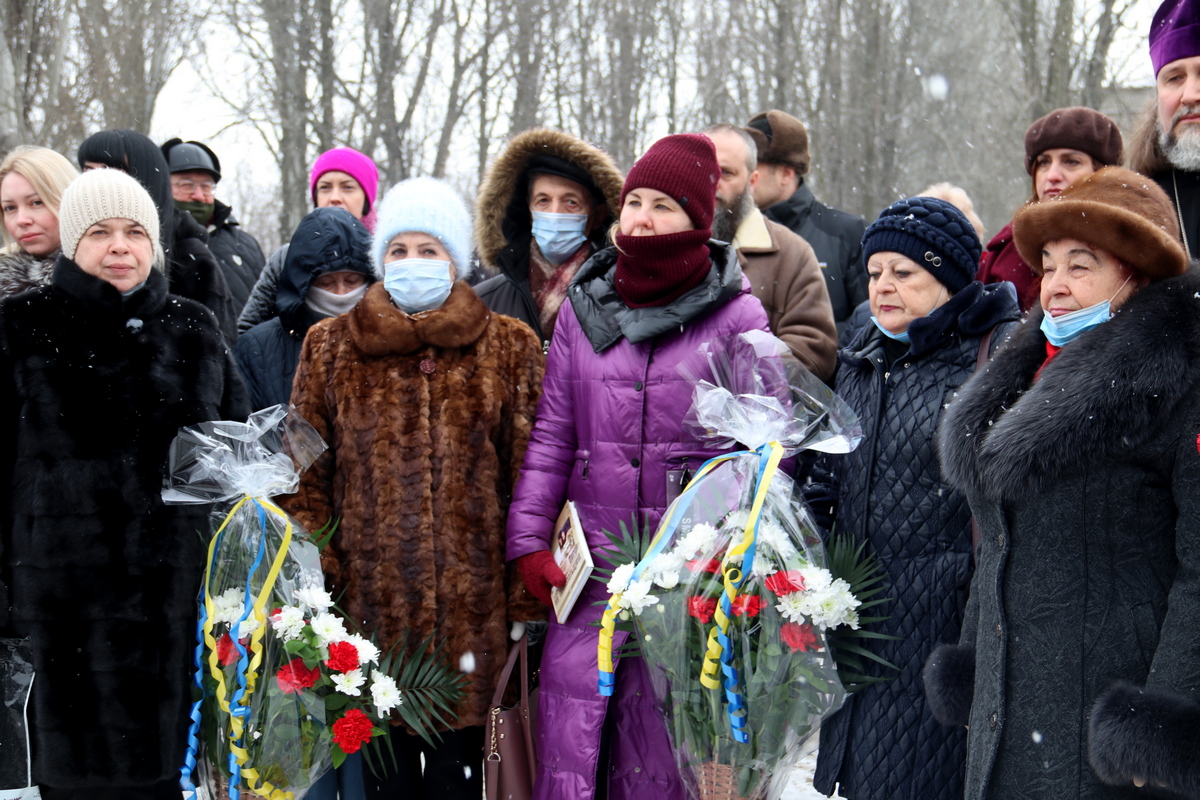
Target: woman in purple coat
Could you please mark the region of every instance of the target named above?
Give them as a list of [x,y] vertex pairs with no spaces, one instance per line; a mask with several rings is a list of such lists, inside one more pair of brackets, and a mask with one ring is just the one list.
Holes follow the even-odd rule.
[[[565,580],[548,550],[552,527],[566,499],[574,501],[595,559],[610,547],[604,531],[618,531],[621,523],[654,529],[667,505],[668,475],[694,471],[704,460],[718,454],[681,424],[691,404],[692,386],[675,368],[704,342],[754,329],[767,330],[767,316],[742,277],[734,249],[709,240],[719,169],[711,140],[697,135],[673,135],[660,140],[633,166],[624,184],[616,245],[591,257],[572,283],[549,351],[542,399],[509,516],[507,547],[529,590],[549,604],[550,587]],[[540,674],[537,800],[683,800],[685,794],[644,664],[637,658],[618,659],[614,695],[605,698],[597,692],[597,621],[607,596],[603,583],[591,580],[565,623],[552,614]]]

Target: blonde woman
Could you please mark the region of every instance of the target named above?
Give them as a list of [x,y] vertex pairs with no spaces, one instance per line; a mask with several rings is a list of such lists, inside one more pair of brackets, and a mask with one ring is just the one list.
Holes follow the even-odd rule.
[[72,163],[59,153],[43,147],[22,146],[13,150],[0,164],[0,201],[4,222],[3,235],[5,246],[0,252],[0,299],[48,283],[60,248],[58,213],[63,190],[79,175]]

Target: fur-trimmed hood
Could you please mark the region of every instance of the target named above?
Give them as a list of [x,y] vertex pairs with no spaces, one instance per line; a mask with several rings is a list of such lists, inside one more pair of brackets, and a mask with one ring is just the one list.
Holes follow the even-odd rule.
[[531,222],[524,194],[527,190],[526,172],[530,157],[539,154],[551,155],[570,162],[587,172],[606,199],[610,219],[598,226],[592,238],[598,250],[603,247],[602,240],[619,208],[623,177],[607,153],[567,133],[547,128],[536,128],[522,132],[511,139],[503,150],[492,162],[479,188],[475,217],[475,238],[478,256],[485,268],[493,271],[504,268],[499,258],[502,251],[519,238],[528,239]]
[[1121,458],[1153,439],[1198,381],[1200,366],[1200,274],[1191,272],[1144,287],[1119,309],[1111,321],[1082,335],[1066,347],[1046,366],[1036,383],[1033,378],[1046,359],[1046,340],[1039,328],[1042,312],[1036,309],[986,368],[961,389],[938,431],[943,470],[948,481],[959,489],[997,501],[1025,497],[1047,481],[1080,470],[1088,463]]

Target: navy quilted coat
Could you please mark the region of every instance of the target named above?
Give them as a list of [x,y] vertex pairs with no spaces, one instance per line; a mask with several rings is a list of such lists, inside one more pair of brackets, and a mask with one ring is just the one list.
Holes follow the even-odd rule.
[[[910,324],[911,346],[884,346],[890,341],[869,322],[841,353],[835,391],[858,413],[864,432],[863,444],[848,456],[824,456],[816,474],[832,476],[833,485],[809,487],[810,502],[819,493],[836,496],[835,529],[866,541],[887,568],[891,602],[873,610],[890,618],[871,628],[900,638],[894,641],[866,640],[871,649],[900,668],[899,676],[850,696],[844,707],[822,726],[815,787],[830,796],[839,783],[841,796],[853,800],[958,800],[962,797],[966,742],[965,731],[940,724],[928,711],[919,674],[927,656],[938,644],[958,641],[972,571],[970,510],[965,497],[941,480],[935,433],[946,403],[975,370],[982,336],[999,324],[992,342],[997,345],[1020,311],[1010,283],[986,287],[974,282],[928,316]],[[828,509],[813,508],[822,517]]]
[[[509,514],[507,552],[509,560],[547,548],[553,525],[565,500],[574,500],[593,553],[610,547],[603,530],[617,531],[621,522],[656,525],[667,505],[667,471],[696,466],[720,452],[695,439],[681,424],[692,400],[692,386],[675,368],[707,341],[751,330],[767,330],[767,316],[742,276],[734,252],[725,245],[712,244],[715,263],[707,281],[664,308],[627,309],[611,289],[616,249],[601,251],[580,269],[556,323],[536,421]],[[608,600],[604,584],[592,580],[564,625],[551,616],[541,667],[538,730],[539,769],[534,789],[535,800],[593,800],[601,766],[606,773],[609,800],[684,800],[685,794],[644,665],[636,657],[617,660],[616,689],[611,701],[597,692],[598,602]],[[608,764],[600,765],[601,734],[608,727]]]

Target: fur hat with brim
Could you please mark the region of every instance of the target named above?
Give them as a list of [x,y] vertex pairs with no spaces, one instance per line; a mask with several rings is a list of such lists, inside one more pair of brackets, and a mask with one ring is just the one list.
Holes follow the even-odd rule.
[[445,182],[429,177],[418,177],[401,182],[389,190],[379,206],[372,251],[373,263],[379,276],[383,276],[383,257],[389,242],[401,233],[416,232],[429,234],[439,240],[447,251],[454,265],[458,279],[466,279],[472,271],[471,217],[460,196]]
[[1014,241],[1023,260],[1040,275],[1043,247],[1047,242],[1068,238],[1078,240],[1108,252],[1137,273],[1155,280],[1178,276],[1186,270],[1187,259],[1179,239],[1179,228],[1173,206],[1166,195],[1155,182],[1139,174],[1120,167],[1105,167],[1071,185],[1059,196],[1026,206],[1016,213],[1013,223]]
[[164,269],[164,255],[160,242],[159,212],[149,194],[137,180],[120,170],[102,168],[86,171],[68,185],[62,194],[58,215],[60,237],[62,252],[68,258],[74,260],[78,245],[84,234],[92,225],[107,219],[129,219],[141,225],[145,230],[153,246],[153,266],[160,270]]

